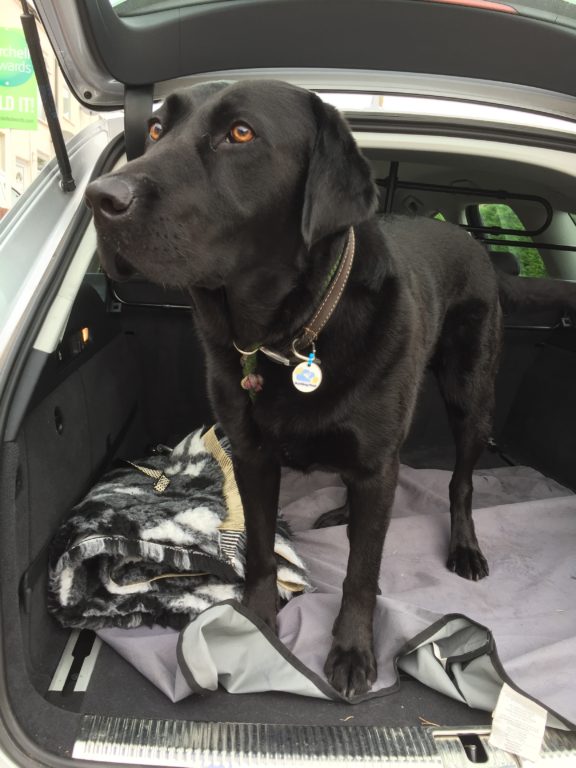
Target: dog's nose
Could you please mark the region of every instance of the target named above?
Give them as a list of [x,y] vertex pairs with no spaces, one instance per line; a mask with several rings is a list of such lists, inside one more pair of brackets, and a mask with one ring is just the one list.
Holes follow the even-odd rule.
[[86,200],[88,204],[93,210],[95,214],[99,213],[109,219],[120,218],[127,212],[134,200],[135,196],[133,188],[126,180],[119,176],[111,176],[100,178],[89,184],[86,191]]

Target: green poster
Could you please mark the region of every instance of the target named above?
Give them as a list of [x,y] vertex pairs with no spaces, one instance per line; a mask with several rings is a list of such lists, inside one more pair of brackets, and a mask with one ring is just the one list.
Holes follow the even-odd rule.
[[38,99],[37,87],[29,51],[23,31],[19,29],[13,29],[0,27],[0,128],[5,128],[33,130],[37,129]]

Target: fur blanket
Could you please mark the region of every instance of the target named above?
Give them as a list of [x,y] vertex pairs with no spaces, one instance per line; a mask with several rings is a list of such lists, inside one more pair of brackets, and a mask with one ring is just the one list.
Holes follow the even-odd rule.
[[[243,510],[234,478],[228,441],[216,426],[206,432],[199,430],[189,435],[173,449],[137,462],[128,462],[106,474],[102,479],[72,511],[72,515],[59,530],[52,543],[49,561],[49,609],[62,625],[68,627],[98,629],[106,626],[129,627],[156,624],[181,628],[195,615],[224,600],[241,598],[243,589],[245,542]],[[291,544],[288,526],[280,516],[277,528],[275,549],[278,568],[278,593],[286,601],[294,594],[310,588],[305,566]]]

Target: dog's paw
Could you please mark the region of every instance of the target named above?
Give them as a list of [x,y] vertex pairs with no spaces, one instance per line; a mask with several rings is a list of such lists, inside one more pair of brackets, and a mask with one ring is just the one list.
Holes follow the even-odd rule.
[[278,595],[275,581],[272,591],[268,586],[256,587],[245,591],[243,598],[242,603],[245,606],[276,633],[277,628]]
[[349,520],[348,507],[346,505],[337,509],[329,511],[320,515],[314,523],[313,528],[316,529],[342,525],[346,525]]
[[334,644],[329,654],[324,667],[324,671],[328,680],[334,688],[344,696],[350,698],[367,693],[376,679],[377,671],[376,661],[372,650],[356,648],[344,649]]
[[489,569],[487,561],[480,550],[476,548],[472,548],[461,546],[457,546],[450,554],[447,561],[447,566],[449,570],[466,579],[477,581],[485,577],[489,574]]

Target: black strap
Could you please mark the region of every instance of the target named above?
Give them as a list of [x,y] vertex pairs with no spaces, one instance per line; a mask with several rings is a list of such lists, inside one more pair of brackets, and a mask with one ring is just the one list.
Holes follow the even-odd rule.
[[127,159],[131,160],[143,155],[147,133],[147,122],[153,110],[153,84],[144,86],[129,86],[125,87],[124,110],[125,142]]

